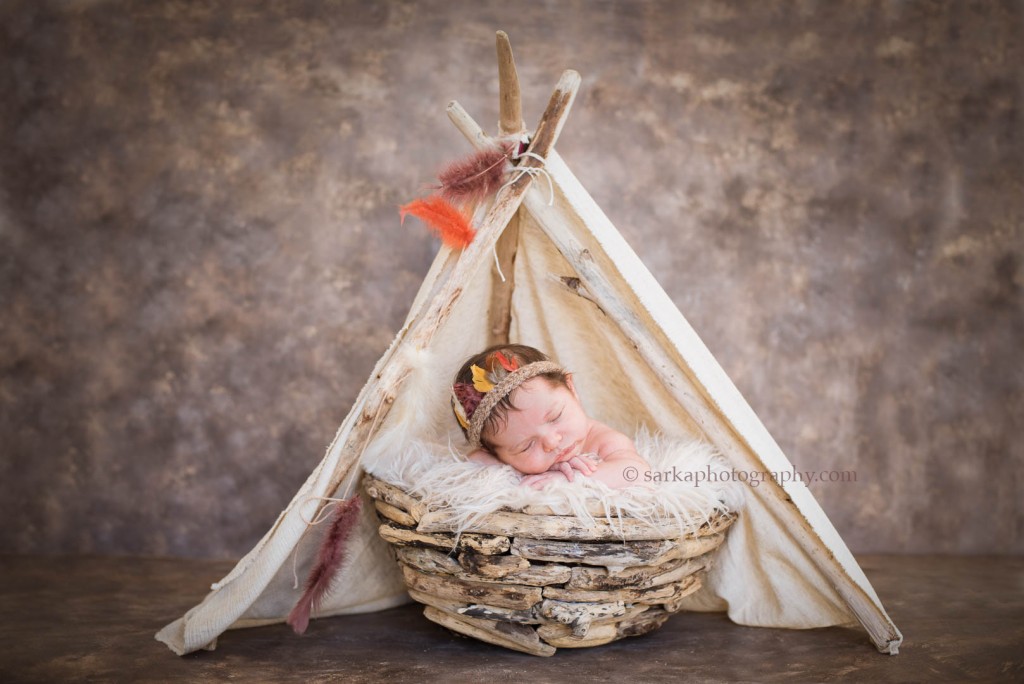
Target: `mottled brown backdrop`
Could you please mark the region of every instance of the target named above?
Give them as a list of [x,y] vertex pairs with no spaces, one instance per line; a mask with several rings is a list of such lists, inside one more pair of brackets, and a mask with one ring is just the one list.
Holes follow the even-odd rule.
[[443,113],[452,98],[492,130],[498,117],[493,32],[504,28],[512,38],[524,91],[524,118],[534,124],[562,68],[577,68],[584,84],[559,144],[560,152],[674,299],[798,468],[856,470],[857,483],[815,483],[811,488],[854,551],[1022,553],[1024,340],[1023,5],[1019,2],[368,2],[6,1],[0,8],[0,551],[237,556],[259,538],[320,458],[366,376],[398,327],[438,246],[417,226],[400,227],[395,206],[417,195],[440,163],[469,150]]

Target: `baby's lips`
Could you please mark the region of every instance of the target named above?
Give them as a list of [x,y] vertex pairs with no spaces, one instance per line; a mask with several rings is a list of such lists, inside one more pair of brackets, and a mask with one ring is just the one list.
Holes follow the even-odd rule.
[[557,462],[564,462],[569,460],[573,457],[573,453],[577,447],[579,443],[575,442],[569,447],[565,450],[564,455],[560,455],[557,459]]

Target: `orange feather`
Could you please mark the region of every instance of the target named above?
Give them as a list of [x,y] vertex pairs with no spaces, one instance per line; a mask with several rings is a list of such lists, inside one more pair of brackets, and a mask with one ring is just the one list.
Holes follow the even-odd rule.
[[422,220],[447,245],[456,249],[463,249],[469,245],[475,235],[475,231],[466,215],[448,201],[437,195],[433,195],[426,198],[415,200],[399,208],[402,224],[408,213]]

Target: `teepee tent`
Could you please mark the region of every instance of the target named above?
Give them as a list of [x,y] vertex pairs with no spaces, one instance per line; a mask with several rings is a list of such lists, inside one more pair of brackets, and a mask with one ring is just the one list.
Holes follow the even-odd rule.
[[[217,637],[227,629],[283,622],[300,594],[298,579],[308,573],[327,526],[309,524],[328,498],[352,494],[367,458],[388,458],[411,435],[441,440],[458,435],[447,401],[452,374],[466,357],[491,344],[510,340],[536,346],[570,366],[589,414],[622,430],[641,424],[651,429],[687,433],[713,443],[736,472],[792,472],[791,464],[693,329],[553,148],[581,83],[576,71],[564,72],[536,129],[529,136],[529,156],[521,158],[520,168],[543,168],[544,172],[522,173],[477,212],[477,237],[461,252],[442,246],[422,285],[404,324],[372,372],[322,460],[268,532],[202,602],[156,635],[178,655],[215,646]],[[753,626],[807,628],[861,623],[880,652],[896,654],[902,639],[865,575],[804,482],[765,480],[745,491],[746,505],[700,591],[686,598],[686,610],[725,611],[734,622]],[[377,520],[366,506],[348,544],[346,562],[316,617],[380,610],[409,601],[401,575],[385,543],[377,536]],[[498,33],[502,135],[523,132],[516,72],[506,35]],[[448,106],[449,117],[475,148],[490,140],[456,102]]]

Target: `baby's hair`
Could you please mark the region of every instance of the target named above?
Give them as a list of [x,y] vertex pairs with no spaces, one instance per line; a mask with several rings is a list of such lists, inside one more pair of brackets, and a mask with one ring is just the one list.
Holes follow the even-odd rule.
[[[456,376],[455,383],[464,383],[472,386],[473,378],[471,367],[475,365],[487,371],[492,371],[499,362],[494,353],[499,352],[510,360],[516,361],[520,367],[533,363],[551,360],[544,353],[530,346],[517,344],[499,344],[490,347],[468,359],[463,365]],[[513,391],[498,402],[484,423],[480,438],[481,446],[488,452],[494,453],[494,447],[485,436],[507,424],[507,415],[510,410],[517,410],[512,401]],[[569,373],[562,370],[543,373],[537,376],[545,379],[553,386],[561,386],[569,388]],[[467,428],[462,428],[464,434],[468,437]]]

